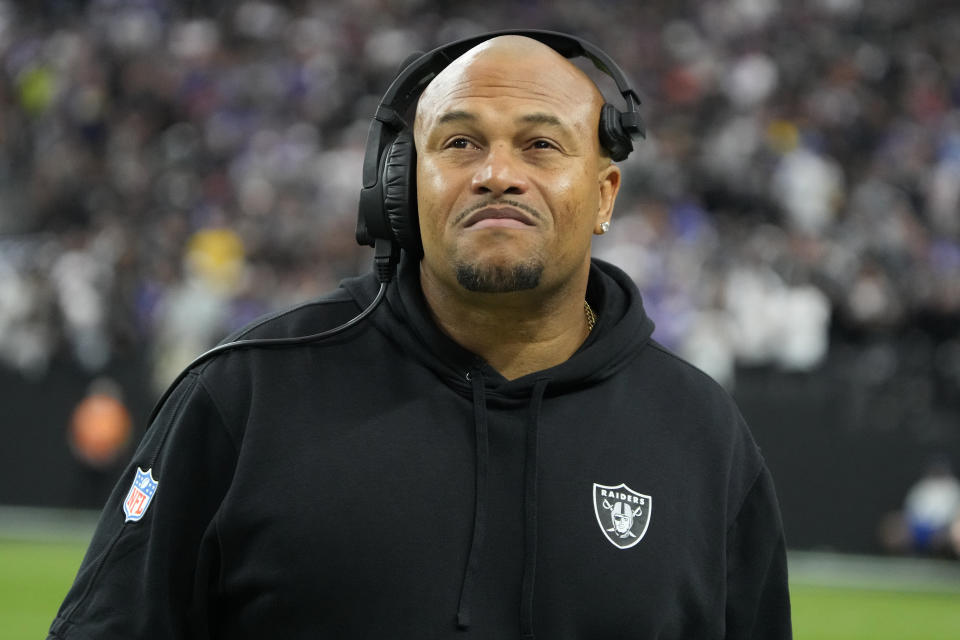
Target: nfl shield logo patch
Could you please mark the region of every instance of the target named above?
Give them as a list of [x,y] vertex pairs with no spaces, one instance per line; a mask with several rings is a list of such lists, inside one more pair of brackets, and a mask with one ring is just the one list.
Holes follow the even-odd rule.
[[593,483],[593,501],[596,518],[601,530],[608,541],[616,547],[622,549],[633,547],[643,538],[649,526],[652,512],[652,496],[637,493],[624,484],[609,486]]
[[125,516],[125,522],[138,521],[143,517],[157,489],[158,481],[153,478],[151,468],[145,471],[138,467],[136,475],[123,503],[123,509]]

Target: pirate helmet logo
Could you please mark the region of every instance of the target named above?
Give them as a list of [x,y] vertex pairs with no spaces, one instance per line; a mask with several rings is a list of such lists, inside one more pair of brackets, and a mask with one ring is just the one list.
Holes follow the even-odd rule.
[[601,530],[609,542],[619,549],[626,549],[634,546],[643,538],[649,526],[652,509],[652,497],[634,491],[624,484],[609,486],[593,483],[593,501],[595,514]]

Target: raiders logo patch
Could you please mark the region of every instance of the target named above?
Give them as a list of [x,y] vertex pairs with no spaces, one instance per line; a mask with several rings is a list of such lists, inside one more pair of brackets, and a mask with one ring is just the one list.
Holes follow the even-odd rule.
[[652,496],[637,493],[624,484],[609,486],[593,483],[593,502],[596,519],[606,539],[617,548],[626,549],[634,546],[643,538],[649,526],[652,512]]
[[142,518],[150,504],[158,486],[158,481],[153,478],[151,468],[145,471],[138,467],[136,474],[123,504],[123,509],[125,516],[125,522],[136,522]]

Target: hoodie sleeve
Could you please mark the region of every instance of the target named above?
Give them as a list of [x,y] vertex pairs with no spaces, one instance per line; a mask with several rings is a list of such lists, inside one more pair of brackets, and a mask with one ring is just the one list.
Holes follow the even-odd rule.
[[48,639],[203,638],[206,634],[203,627],[207,590],[216,580],[216,533],[213,518],[228,487],[235,465],[237,448],[225,428],[219,412],[196,373],[189,374],[167,400],[141,442],[107,502],[79,572],[52,625]]
[[727,541],[727,582],[726,637],[739,640],[748,639],[779,640],[792,638],[791,618],[784,533],[772,479],[764,466],[753,484],[728,532]]

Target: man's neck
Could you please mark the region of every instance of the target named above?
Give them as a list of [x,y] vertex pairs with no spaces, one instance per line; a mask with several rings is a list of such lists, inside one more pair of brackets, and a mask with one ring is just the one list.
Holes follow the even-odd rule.
[[583,343],[590,331],[584,305],[585,280],[581,286],[569,287],[550,296],[527,292],[498,294],[451,291],[435,282],[421,272],[421,284],[429,309],[438,326],[460,345],[479,356],[502,375],[510,380],[555,366],[567,360]]

